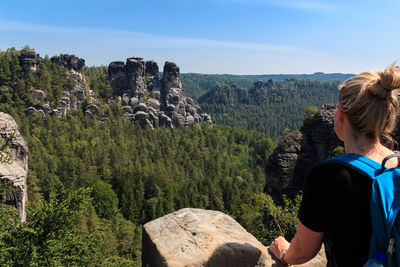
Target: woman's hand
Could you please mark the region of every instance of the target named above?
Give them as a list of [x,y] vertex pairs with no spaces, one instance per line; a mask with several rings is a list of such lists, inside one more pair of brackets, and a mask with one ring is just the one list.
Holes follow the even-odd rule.
[[302,224],[300,220],[298,222],[297,231],[295,236],[290,243],[281,236],[277,238],[271,243],[270,248],[271,252],[279,259],[282,261],[281,254],[283,251],[287,251],[284,255],[283,262],[290,264],[301,264],[306,262],[313,258],[319,251],[323,242],[324,232],[316,232],[311,230]]
[[279,259],[281,259],[280,255],[281,255],[282,252],[288,250],[290,244],[284,237],[280,236],[274,240],[269,247],[272,253]]

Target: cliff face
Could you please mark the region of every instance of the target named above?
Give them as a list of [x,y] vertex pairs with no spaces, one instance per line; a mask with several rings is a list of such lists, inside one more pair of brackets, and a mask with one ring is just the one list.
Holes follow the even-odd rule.
[[265,191],[273,196],[274,199],[278,199],[283,193],[291,196],[298,193],[302,188],[306,177],[311,168],[328,158],[333,156],[333,150],[338,146],[344,144],[335,136],[333,122],[334,118],[334,114],[336,107],[335,105],[324,105],[321,109],[304,128],[301,132],[293,132],[281,142],[270,157],[267,163],[266,172],[267,179]]
[[27,182],[28,160],[28,149],[23,139],[18,130],[18,127],[15,121],[10,115],[0,112],[0,135],[3,140],[7,139],[10,135],[14,134],[9,148],[10,153],[11,163],[5,163],[7,162],[0,163],[0,181],[10,181],[12,185],[12,189],[5,192],[5,193],[2,197],[2,201],[6,204],[13,206],[21,216],[21,221],[25,221],[26,217],[25,210],[25,203],[27,199]]
[[179,78],[179,67],[174,63],[170,62],[166,62],[164,66],[162,78],[160,80],[158,65],[153,61],[145,61],[141,58],[134,57],[127,59],[126,64],[121,61],[112,62],[108,68],[108,76],[115,96],[118,102],[124,105],[125,117],[135,122],[135,124],[152,128],[162,126],[171,128],[176,127],[193,127],[196,123],[205,122],[213,124],[209,115],[200,113],[200,107],[194,104],[192,98],[187,98]]

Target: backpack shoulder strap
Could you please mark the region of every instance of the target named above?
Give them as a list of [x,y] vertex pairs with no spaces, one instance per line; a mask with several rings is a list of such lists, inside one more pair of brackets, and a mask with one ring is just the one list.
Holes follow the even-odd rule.
[[375,179],[377,175],[379,175],[381,169],[381,165],[378,163],[366,157],[362,156],[358,154],[348,153],[335,158],[327,159],[326,162],[335,162],[351,168],[366,175],[373,179]]

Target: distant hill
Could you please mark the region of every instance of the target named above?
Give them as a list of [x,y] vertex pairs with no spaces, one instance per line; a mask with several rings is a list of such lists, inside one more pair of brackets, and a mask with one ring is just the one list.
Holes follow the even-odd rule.
[[275,82],[282,81],[292,78],[300,80],[336,81],[343,81],[355,75],[353,74],[332,73],[326,74],[320,71],[313,74],[282,74],[248,75],[215,74],[182,73],[180,74],[180,78],[187,94],[189,96],[195,99],[206,92],[215,84],[227,84],[229,85],[234,84],[243,88],[251,88],[255,82],[260,80],[265,82],[270,79]]
[[309,106],[321,107],[325,103],[336,103],[339,92],[337,88],[339,81],[299,80],[295,78],[289,78],[283,81],[273,83],[272,78],[266,82],[258,81],[253,84],[249,89],[235,85],[217,84],[197,99],[203,110],[211,115],[215,124],[252,129],[267,133],[272,137],[281,137],[287,129],[296,130],[300,128],[304,115],[304,109]]

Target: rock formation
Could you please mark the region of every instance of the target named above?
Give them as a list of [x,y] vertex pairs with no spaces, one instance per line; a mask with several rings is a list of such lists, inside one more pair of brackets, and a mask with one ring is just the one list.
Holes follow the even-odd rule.
[[[61,92],[61,99],[59,104],[57,108],[53,110],[59,117],[65,116],[70,110],[76,110],[80,106],[86,102],[87,96],[91,94],[90,90],[88,88],[85,77],[82,75],[81,71],[85,64],[85,60],[81,58],[76,57],[75,55],[62,54],[59,56],[55,56],[51,58],[51,61],[60,65],[68,69],[72,77],[75,81],[75,86],[68,91]],[[84,107],[85,115],[92,116],[91,111],[87,111],[87,107]],[[93,103],[87,103],[89,105]]]
[[39,54],[35,54],[37,53],[32,49],[28,51],[23,51],[21,52],[19,57],[20,63],[23,69],[25,70],[29,70],[36,71],[37,67],[40,63],[41,60]]
[[[256,238],[249,233],[239,224],[229,216],[217,211],[186,208],[147,223],[143,227],[142,250],[142,266],[147,267],[159,267],[164,266],[169,267],[192,266],[225,267],[232,266],[238,267],[275,266],[285,266],[270,253],[267,247],[263,246]],[[313,260],[306,264],[297,266],[326,266],[326,260],[323,249]]]
[[[85,63],[84,59],[76,57],[75,55],[62,54],[59,56],[52,56],[51,61],[64,67],[68,70],[75,83],[74,87],[67,91],[61,91],[61,98],[58,106],[54,109],[52,109],[47,101],[45,92],[38,90],[31,91],[32,98],[38,102],[34,105],[27,108],[27,116],[39,115],[37,116],[45,117],[48,115],[55,114],[59,117],[64,117],[70,110],[75,110],[85,102],[87,98],[87,95],[91,96],[92,92],[88,88],[85,78],[81,72]],[[93,116],[93,106],[88,109],[84,107],[86,116]],[[89,97],[89,101],[88,105],[93,104],[93,98]]]
[[71,71],[73,71],[77,73],[81,73],[82,69],[85,65],[85,60],[81,58],[76,57],[75,55],[61,54],[59,55],[61,56],[53,56],[51,59],[52,62],[63,66]]
[[16,208],[17,212],[20,214],[22,222],[26,220],[25,208],[25,203],[27,199],[27,182],[28,160],[28,149],[23,139],[18,130],[18,126],[15,121],[10,115],[0,112],[0,137],[4,140],[13,135],[9,149],[11,162],[0,162],[0,182],[9,181],[12,183],[12,189],[5,192],[5,193],[2,197],[4,203],[11,205]]
[[176,127],[193,127],[195,123],[206,122],[212,124],[210,116],[206,114],[199,114],[201,107],[194,105],[192,98],[187,98],[181,84],[179,77],[179,68],[175,63],[169,62],[165,63],[163,72],[163,76],[160,80],[158,65],[153,61],[145,61],[141,58],[133,57],[127,59],[126,64],[121,61],[111,62],[108,68],[108,77],[116,97],[117,101],[124,105],[125,117],[133,121],[138,125],[152,128],[162,126],[171,128]]
[[335,105],[324,105],[320,111],[313,117],[309,124],[304,126],[301,132],[293,132],[282,141],[274,151],[267,162],[266,173],[267,178],[265,191],[275,199],[279,199],[282,194],[286,194],[292,196],[298,193],[302,188],[306,177],[311,168],[328,158],[334,156],[333,151],[338,145],[343,146],[343,143],[335,136],[333,125],[334,114],[336,107]]

